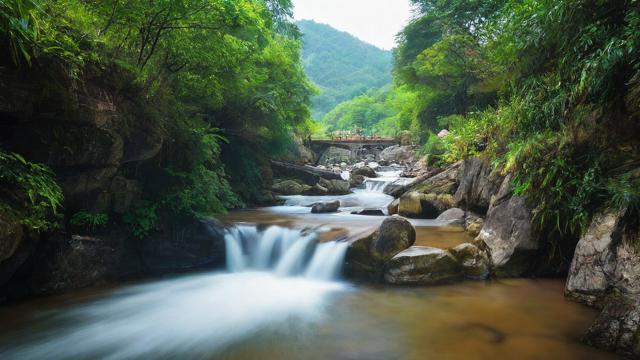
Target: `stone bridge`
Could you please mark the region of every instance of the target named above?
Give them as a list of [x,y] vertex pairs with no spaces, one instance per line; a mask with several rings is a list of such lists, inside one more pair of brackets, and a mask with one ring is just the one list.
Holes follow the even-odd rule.
[[339,163],[343,162],[352,163],[365,159],[372,160],[378,160],[378,156],[385,148],[400,144],[397,139],[392,139],[387,138],[383,139],[353,139],[331,140],[311,140],[310,147],[314,153],[316,160],[316,165],[325,165]]

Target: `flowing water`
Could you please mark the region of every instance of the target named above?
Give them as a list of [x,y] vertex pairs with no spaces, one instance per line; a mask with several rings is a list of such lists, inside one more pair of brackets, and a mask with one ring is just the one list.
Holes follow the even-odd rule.
[[[380,191],[386,184],[397,181],[397,173],[382,173],[383,177],[366,183],[352,194],[338,197],[287,197],[285,206],[232,213],[221,220],[229,224],[225,237],[227,271],[186,275],[111,288],[91,289],[61,296],[43,298],[0,308],[0,359],[382,359],[606,359],[614,356],[581,345],[577,339],[595,318],[595,310],[564,300],[562,280],[513,280],[465,283],[427,288],[375,287],[351,284],[339,278],[347,242],[331,240],[351,237],[374,229],[385,217],[350,215],[351,210],[361,208],[385,208],[392,199]],[[432,220],[412,220],[417,230],[417,244],[446,248],[471,240],[460,228],[447,227]],[[310,214],[307,205],[320,199],[340,199],[343,209],[337,214]]]

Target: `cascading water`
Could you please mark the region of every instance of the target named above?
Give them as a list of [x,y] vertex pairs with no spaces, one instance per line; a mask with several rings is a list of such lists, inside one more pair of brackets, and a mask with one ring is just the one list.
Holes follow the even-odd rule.
[[99,300],[51,311],[32,321],[33,326],[4,339],[0,346],[0,359],[105,359],[190,358],[205,359],[216,358],[231,345],[253,337],[257,333],[274,326],[282,326],[293,329],[323,319],[326,303],[331,299],[330,295],[349,289],[348,285],[335,281],[343,262],[347,244],[335,242],[318,243],[315,235],[275,226],[260,231],[256,226],[241,225],[227,229],[225,239],[228,272],[196,274],[127,287],[103,295]]
[[305,234],[301,231],[276,226],[272,226],[263,231],[257,231],[254,226],[241,225],[228,229],[225,238],[227,266],[229,272],[254,271],[258,270],[271,271],[280,276],[300,276],[322,280],[331,280],[339,274],[347,248],[347,243],[330,242],[317,245],[317,236],[313,234]]

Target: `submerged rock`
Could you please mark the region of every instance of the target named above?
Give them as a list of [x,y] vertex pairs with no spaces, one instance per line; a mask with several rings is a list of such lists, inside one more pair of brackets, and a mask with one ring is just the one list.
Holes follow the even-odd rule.
[[387,283],[399,285],[432,285],[450,282],[461,279],[463,275],[460,265],[453,255],[444,250],[430,247],[414,246],[394,256],[385,266],[384,279]]
[[328,213],[337,212],[340,206],[340,201],[338,200],[334,200],[336,201],[331,201],[319,202],[312,205],[311,209],[311,213]]

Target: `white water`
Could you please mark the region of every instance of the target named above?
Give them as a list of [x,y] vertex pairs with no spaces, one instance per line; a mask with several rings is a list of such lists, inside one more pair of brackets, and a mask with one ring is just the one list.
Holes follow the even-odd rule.
[[324,315],[324,308],[331,294],[348,289],[348,285],[335,281],[342,266],[347,244],[334,242],[317,244],[315,235],[275,226],[259,232],[254,226],[241,225],[228,230],[225,239],[229,273],[215,273],[186,276],[140,285],[130,286],[103,296],[101,300],[43,314],[32,322],[36,325],[17,334],[7,342],[0,344],[0,359],[119,359],[182,358],[186,354],[195,359],[214,357],[228,347],[249,338],[259,331],[285,323],[293,327],[321,320]]

